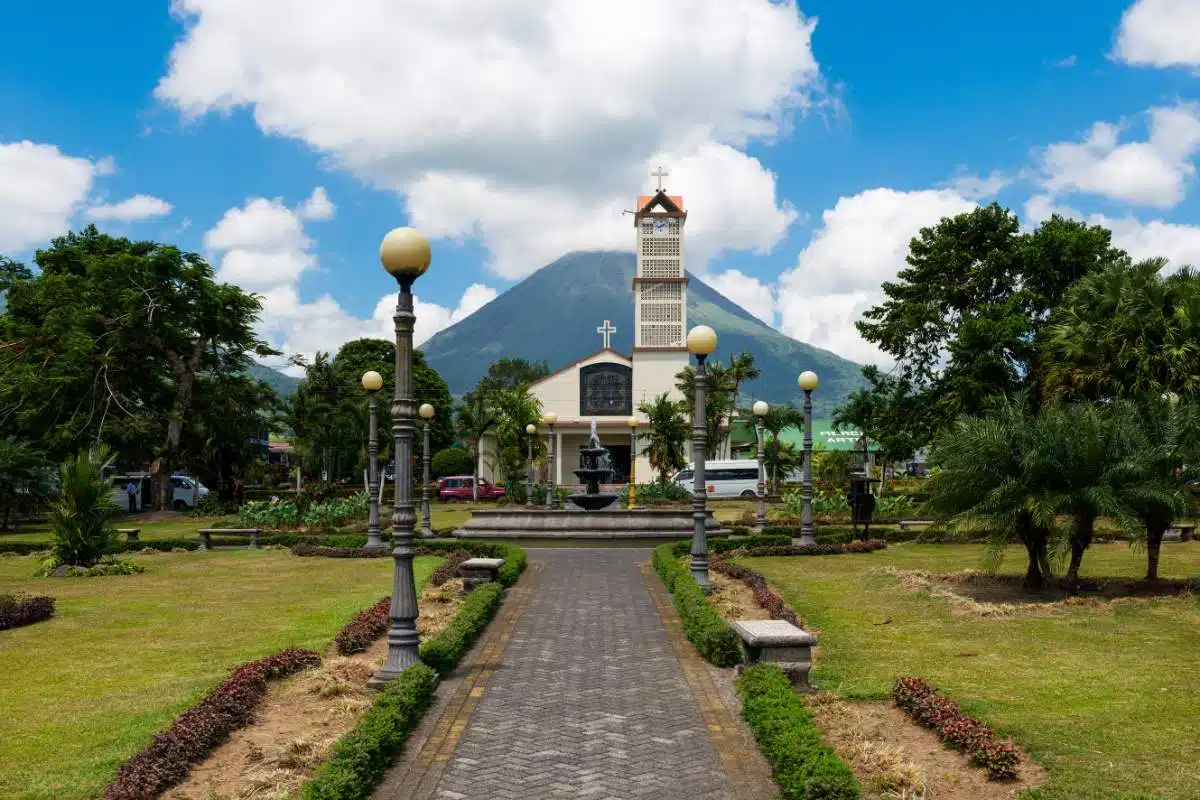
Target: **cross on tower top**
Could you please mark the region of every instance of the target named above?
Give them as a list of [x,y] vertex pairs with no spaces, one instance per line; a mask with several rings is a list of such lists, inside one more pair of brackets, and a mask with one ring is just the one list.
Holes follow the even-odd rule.
[[670,174],[660,165],[655,172],[650,173],[652,177],[656,177],[658,180],[657,190],[661,192],[663,190],[662,181],[663,178],[668,176]]
[[598,327],[596,330],[602,337],[604,349],[610,349],[610,338],[611,334],[616,332],[616,328],[612,326],[609,320],[604,320],[603,325]]

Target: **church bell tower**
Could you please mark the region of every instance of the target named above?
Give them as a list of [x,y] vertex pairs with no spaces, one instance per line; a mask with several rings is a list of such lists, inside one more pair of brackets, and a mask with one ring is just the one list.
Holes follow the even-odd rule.
[[639,398],[644,393],[648,401],[665,392],[678,399],[679,394],[675,386],[675,374],[687,366],[688,358],[685,341],[687,330],[687,282],[684,263],[684,226],[687,218],[682,196],[668,195],[661,180],[669,174],[660,167],[651,175],[659,180],[654,195],[638,196],[634,219],[637,245],[636,272],[633,282],[635,302],[633,365],[633,385]]

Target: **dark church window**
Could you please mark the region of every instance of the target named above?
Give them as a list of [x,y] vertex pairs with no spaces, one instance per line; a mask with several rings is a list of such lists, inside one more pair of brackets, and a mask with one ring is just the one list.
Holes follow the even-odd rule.
[[598,363],[585,366],[580,369],[580,416],[629,416],[632,412],[632,369],[628,366],[612,363]]

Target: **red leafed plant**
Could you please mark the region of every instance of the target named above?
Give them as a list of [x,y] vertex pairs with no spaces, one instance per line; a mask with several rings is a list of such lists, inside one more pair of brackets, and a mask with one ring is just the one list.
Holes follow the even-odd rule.
[[751,589],[755,601],[759,606],[768,611],[772,619],[784,620],[799,627],[800,623],[796,614],[776,591],[770,587],[763,575],[742,565],[731,563],[719,558],[712,561],[712,568],[719,573],[739,581]]
[[891,689],[896,705],[922,725],[935,731],[945,743],[970,756],[972,763],[987,770],[989,778],[998,780],[1015,778],[1020,755],[1011,742],[997,740],[990,726],[963,713],[956,704],[943,696],[933,687],[918,677],[898,678]]
[[320,655],[310,650],[291,648],[233,669],[228,679],[208,693],[199,703],[179,716],[166,731],[157,735],[153,741],[120,768],[114,781],[105,788],[104,800],[150,800],[185,779],[191,765],[200,761],[225,741],[231,733],[249,724],[267,693],[267,681],[288,676],[320,664]]
[[445,554],[443,563],[430,575],[428,582],[434,586],[441,586],[448,581],[458,577],[458,570],[462,563],[473,556],[470,552],[460,550]]
[[384,597],[368,608],[357,613],[344,625],[335,638],[335,647],[338,654],[343,656],[364,651],[377,639],[387,632],[390,622],[390,597]]
[[0,630],[28,625],[48,619],[53,616],[55,608],[55,598],[42,595],[28,596],[17,592],[17,594],[0,594]]

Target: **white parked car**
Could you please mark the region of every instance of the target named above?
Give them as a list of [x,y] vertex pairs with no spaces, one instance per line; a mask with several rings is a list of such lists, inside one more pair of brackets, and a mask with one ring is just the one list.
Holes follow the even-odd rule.
[[[151,505],[151,477],[146,473],[129,474],[112,476],[110,480],[113,488],[113,499],[118,506],[130,513],[135,513]],[[197,479],[189,476],[173,475],[170,479],[172,496],[171,501],[173,510],[182,511],[195,507],[210,491]],[[126,488],[131,481],[137,490],[131,509],[130,499]]]
[[[744,460],[718,460],[706,462],[704,472],[707,495],[713,498],[753,498],[757,496],[758,476],[758,465],[756,460],[746,459]],[[686,468],[678,472],[673,478],[675,482],[690,490],[693,484],[694,474],[694,464],[689,464]]]

